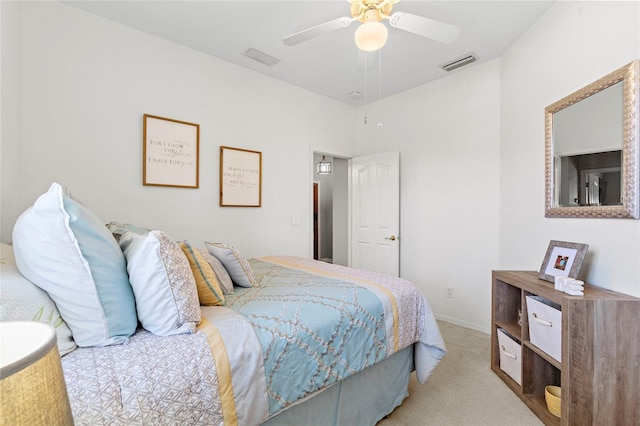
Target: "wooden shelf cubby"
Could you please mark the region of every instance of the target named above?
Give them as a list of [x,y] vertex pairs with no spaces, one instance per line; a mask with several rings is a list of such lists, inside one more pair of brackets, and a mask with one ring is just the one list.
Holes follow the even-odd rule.
[[[524,403],[547,425],[640,425],[640,299],[587,284],[583,296],[572,296],[556,290],[553,284],[539,279],[536,271],[492,271],[491,368]],[[561,362],[555,359],[530,341],[526,301],[526,296],[538,296],[560,306],[562,318]],[[521,386],[501,369],[497,333],[498,328],[503,329],[521,345]],[[545,404],[544,390],[547,385],[562,386],[562,411],[560,419],[549,412]],[[521,312],[521,323],[518,322],[518,312]]]

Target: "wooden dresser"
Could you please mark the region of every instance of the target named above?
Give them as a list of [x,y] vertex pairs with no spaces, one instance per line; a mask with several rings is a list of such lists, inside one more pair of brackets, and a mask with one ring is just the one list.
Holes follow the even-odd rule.
[[[492,301],[491,368],[527,405],[546,425],[640,425],[640,299],[586,284],[583,296],[572,296],[556,290],[553,283],[537,279],[538,273],[533,271],[492,271]],[[561,306],[562,325],[561,362],[555,359],[530,342],[526,296],[538,296]],[[500,351],[497,334],[498,329],[503,329],[521,345],[521,386],[500,368]],[[556,417],[547,410],[543,389],[548,385],[562,386],[562,411],[561,418]],[[519,311],[522,321],[518,323]]]

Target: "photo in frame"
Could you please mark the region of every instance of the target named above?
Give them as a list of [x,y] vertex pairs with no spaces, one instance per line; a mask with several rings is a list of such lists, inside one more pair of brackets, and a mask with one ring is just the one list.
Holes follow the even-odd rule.
[[258,151],[222,146],[220,148],[220,206],[227,207],[261,207],[262,171],[262,153]]
[[191,123],[152,115],[144,114],[143,123],[143,185],[194,188],[199,188],[199,124]]
[[564,277],[577,278],[588,249],[588,244],[575,243],[551,240],[548,247],[546,254],[540,269],[538,277],[543,280],[554,283],[556,277]]

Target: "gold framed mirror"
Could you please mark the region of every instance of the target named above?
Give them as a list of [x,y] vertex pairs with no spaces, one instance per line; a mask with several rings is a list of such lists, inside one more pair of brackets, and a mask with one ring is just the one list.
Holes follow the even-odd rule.
[[640,119],[639,96],[639,73],[640,60],[636,60],[611,73],[545,108],[545,217],[608,218],[640,218],[639,201],[639,123]]

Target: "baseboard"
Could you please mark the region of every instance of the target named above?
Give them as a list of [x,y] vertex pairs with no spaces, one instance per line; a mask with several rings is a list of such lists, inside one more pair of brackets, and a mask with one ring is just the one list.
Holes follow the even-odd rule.
[[434,314],[435,318],[438,320],[453,324],[462,327],[487,334],[491,332],[489,328],[479,327],[478,325],[465,322],[458,319],[442,315]]

